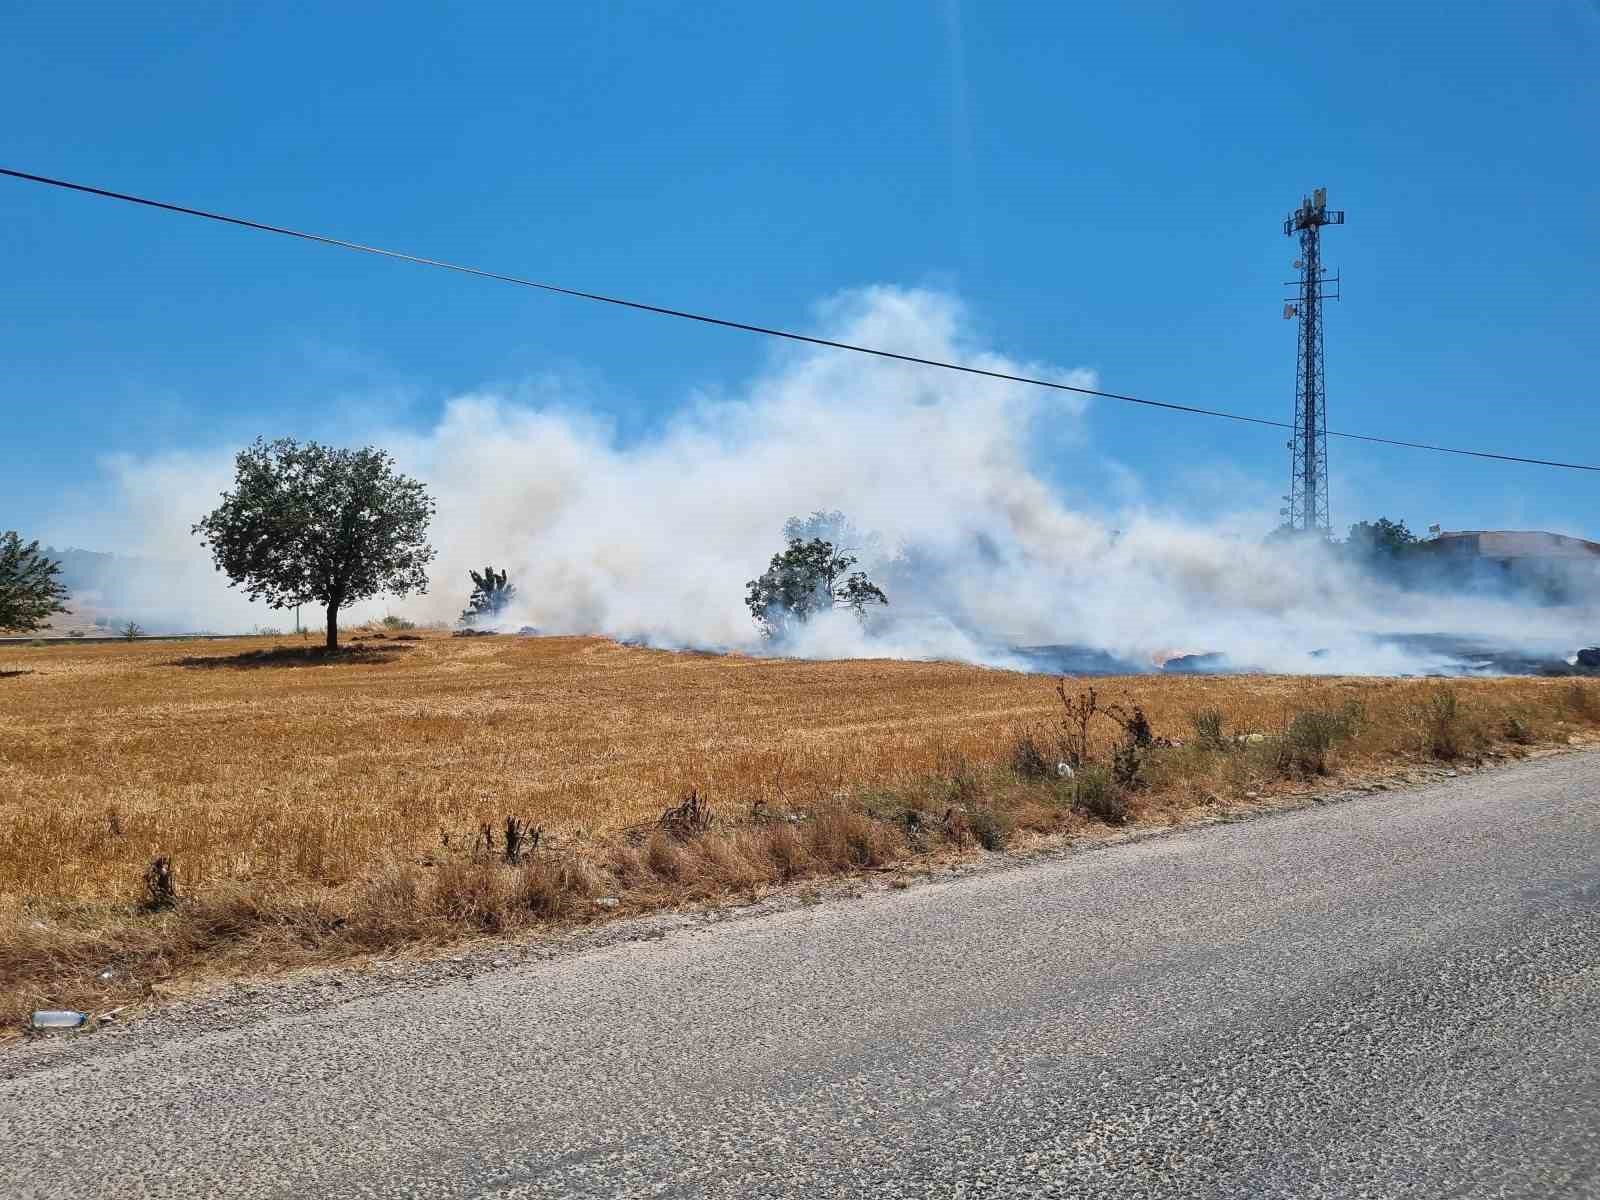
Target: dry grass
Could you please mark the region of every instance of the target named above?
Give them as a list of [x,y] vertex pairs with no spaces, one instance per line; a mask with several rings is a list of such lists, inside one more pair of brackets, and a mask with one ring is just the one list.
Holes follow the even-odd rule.
[[[1061,705],[1051,680],[951,665],[897,662],[807,663],[650,652],[595,639],[452,638],[432,634],[413,640],[371,638],[334,659],[265,641],[0,646],[0,1020],[14,1027],[28,1009],[54,1003],[94,1008],[144,995],[159,982],[286,967],[596,915],[595,898],[615,894],[625,911],[751,892],[792,880],[1097,826],[1097,808],[1016,745],[1025,732],[1050,768],[1059,753]],[[1094,681],[1105,699],[1142,708],[1158,737],[1183,743],[1138,754],[1134,787],[1109,784],[1133,821],[1163,823],[1297,786],[1317,773],[1364,774],[1418,761],[1472,761],[1586,734],[1600,723],[1600,691],[1573,680],[1424,681],[1183,676]],[[718,818],[707,835],[648,829],[694,788]],[[504,862],[502,829],[510,815],[541,831],[540,845],[515,865]],[[143,880],[155,857],[172,860],[178,904],[150,905]],[[1110,766],[1114,723],[1097,722],[1091,754]],[[1196,733],[1195,713],[1219,713],[1221,737]]]

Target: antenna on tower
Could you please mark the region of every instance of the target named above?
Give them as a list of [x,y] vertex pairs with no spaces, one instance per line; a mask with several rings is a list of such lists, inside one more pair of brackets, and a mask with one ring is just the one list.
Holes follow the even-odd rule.
[[1327,477],[1326,414],[1324,383],[1322,301],[1339,299],[1339,276],[1327,277],[1320,258],[1320,227],[1344,223],[1344,210],[1328,210],[1326,188],[1318,188],[1284,221],[1285,236],[1299,236],[1300,257],[1293,263],[1301,278],[1286,285],[1298,287],[1297,295],[1285,301],[1284,319],[1298,317],[1295,435],[1291,443],[1291,488],[1286,513],[1288,528],[1331,535]]

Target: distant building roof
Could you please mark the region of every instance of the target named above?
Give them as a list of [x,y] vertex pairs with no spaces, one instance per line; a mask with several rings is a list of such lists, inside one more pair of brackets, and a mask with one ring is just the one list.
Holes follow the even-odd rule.
[[1569,536],[1539,531],[1444,531],[1434,537],[1432,542],[1457,553],[1474,554],[1479,557],[1497,559],[1545,559],[1556,558],[1600,561],[1600,543]]

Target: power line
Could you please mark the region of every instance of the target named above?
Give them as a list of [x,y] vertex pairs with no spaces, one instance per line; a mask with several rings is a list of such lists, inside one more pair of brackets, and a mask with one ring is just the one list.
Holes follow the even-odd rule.
[[[709,325],[890,360],[1154,408],[1276,428],[1294,430],[1291,423],[1208,408],[1149,399],[834,340],[567,287],[338,238],[13,169],[0,167],[1,176],[292,238],[540,290],[546,292]],[[1373,435],[1328,431],[1327,436],[1378,444],[1485,459],[1600,473],[1600,465],[1573,463],[1402,440]]]

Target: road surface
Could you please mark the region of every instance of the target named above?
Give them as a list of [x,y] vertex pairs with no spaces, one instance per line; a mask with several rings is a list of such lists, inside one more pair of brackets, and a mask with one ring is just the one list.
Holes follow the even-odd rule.
[[1426,1197],[1600,1197],[1600,755],[1571,755],[1473,775],[1435,787],[1059,857],[1032,865],[687,930],[425,988],[396,988],[219,1032],[178,1018],[0,1055],[0,1196],[897,1197],[901,1196]]

